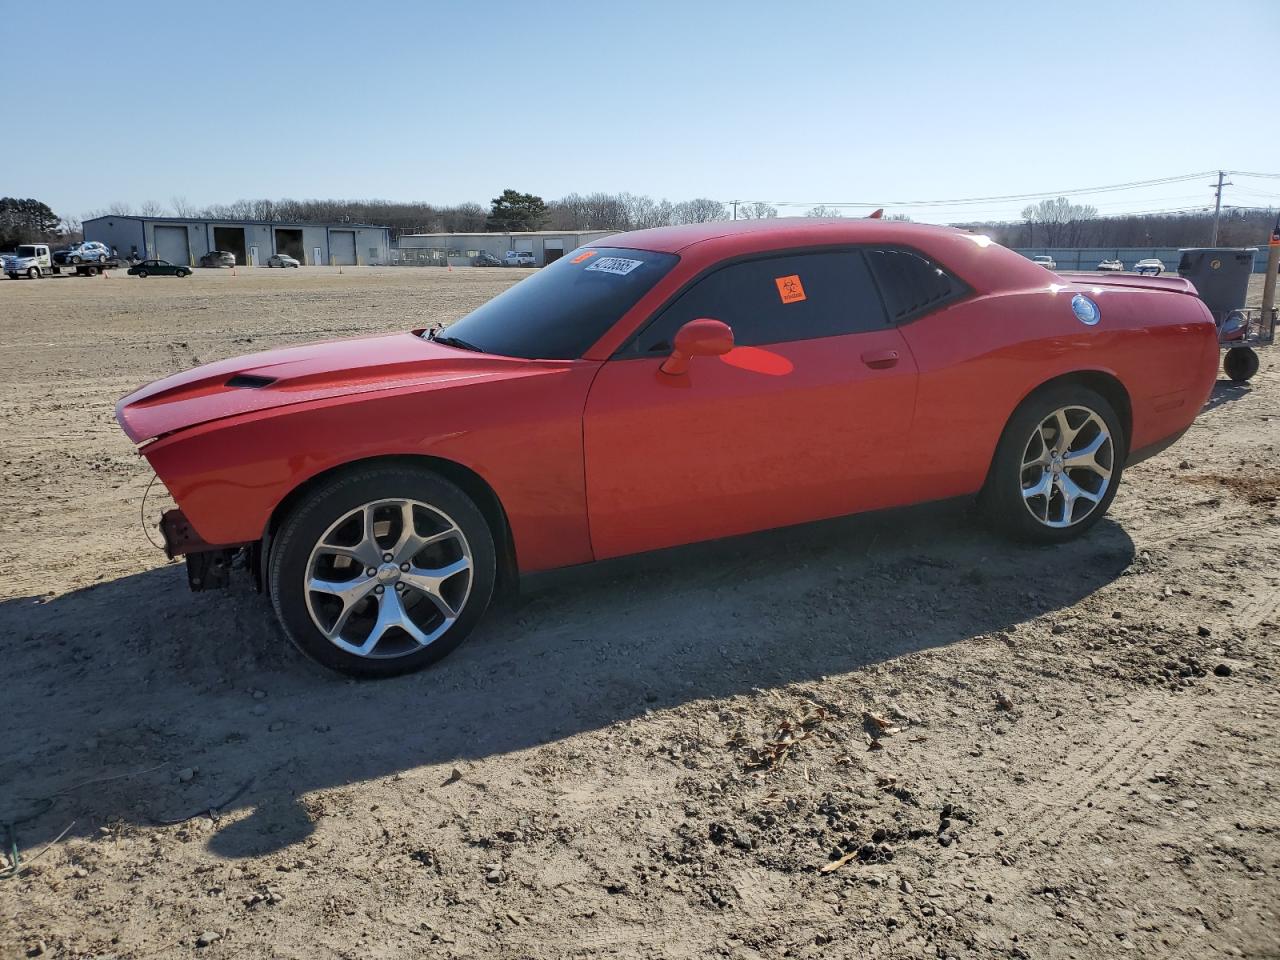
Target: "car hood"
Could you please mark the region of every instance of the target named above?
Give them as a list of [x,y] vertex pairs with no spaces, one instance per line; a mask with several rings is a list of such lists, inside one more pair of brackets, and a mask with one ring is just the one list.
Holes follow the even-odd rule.
[[138,443],[223,418],[313,401],[409,386],[439,386],[526,374],[567,366],[566,362],[536,361],[474,353],[425,340],[414,331],[391,335],[317,343],[262,352],[200,366],[146,385],[118,401],[115,415],[128,437]]

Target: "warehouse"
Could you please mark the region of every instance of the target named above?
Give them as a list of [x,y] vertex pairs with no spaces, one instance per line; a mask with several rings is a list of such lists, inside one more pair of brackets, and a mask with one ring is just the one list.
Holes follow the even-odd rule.
[[268,257],[276,253],[286,254],[307,265],[375,265],[389,263],[390,230],[386,227],[348,223],[286,223],[262,221],[104,215],[83,221],[84,239],[102,242],[113,248],[121,258],[159,259],[196,266],[204,255],[213,250],[227,251],[235,255],[237,265],[265,266]]
[[535,265],[542,266],[555,261],[569,251],[611,235],[618,231],[532,231],[534,232],[444,233],[407,234],[401,236],[392,262],[403,265],[469,266],[483,253],[502,260],[508,251],[533,253]]

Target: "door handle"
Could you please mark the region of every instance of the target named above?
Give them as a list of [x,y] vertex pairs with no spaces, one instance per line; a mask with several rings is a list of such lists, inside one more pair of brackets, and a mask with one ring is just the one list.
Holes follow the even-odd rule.
[[867,366],[874,369],[883,369],[892,367],[897,365],[899,358],[899,353],[895,350],[865,351],[861,356],[862,362]]

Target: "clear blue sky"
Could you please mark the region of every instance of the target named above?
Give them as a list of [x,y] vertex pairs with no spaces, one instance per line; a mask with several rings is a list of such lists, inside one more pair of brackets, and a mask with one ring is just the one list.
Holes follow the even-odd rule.
[[[1220,168],[1280,173],[1279,93],[1264,91],[1280,66],[1280,2],[1203,3],[763,2],[415,3],[182,3],[101,7],[102,13],[66,15],[47,5],[5,0],[4,73],[8,105],[0,124],[0,194],[42,198],[62,215],[180,195],[196,205],[260,197],[333,197],[485,203],[507,186],[553,198],[569,192],[626,191],[670,198],[878,202],[1030,193],[1133,181]],[[1182,207],[1211,198],[1204,179],[1083,198],[1106,212]],[[903,211],[920,220],[1016,215],[1023,201]],[[1239,203],[1280,204],[1280,180],[1237,179],[1227,196]]]

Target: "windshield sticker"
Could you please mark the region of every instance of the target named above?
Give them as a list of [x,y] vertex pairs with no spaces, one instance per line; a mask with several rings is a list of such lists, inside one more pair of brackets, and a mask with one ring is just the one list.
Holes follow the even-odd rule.
[[585,270],[603,272],[615,275],[625,276],[642,265],[644,261],[612,257],[603,257],[587,266]]
[[581,263],[596,255],[597,251],[592,250],[588,250],[574,257],[571,261],[572,264],[576,264]]
[[806,295],[800,277],[795,274],[782,277],[774,278],[782,303],[787,304],[806,300]]

